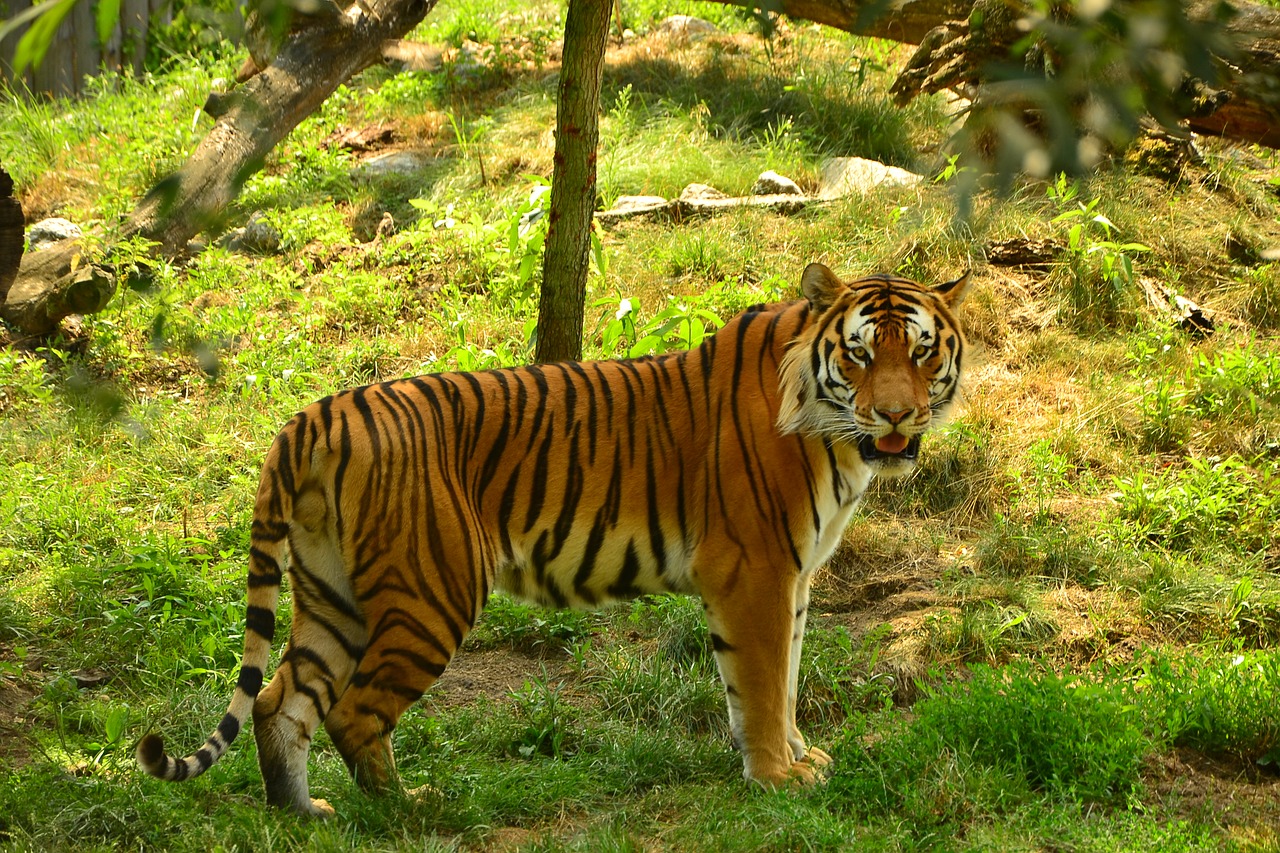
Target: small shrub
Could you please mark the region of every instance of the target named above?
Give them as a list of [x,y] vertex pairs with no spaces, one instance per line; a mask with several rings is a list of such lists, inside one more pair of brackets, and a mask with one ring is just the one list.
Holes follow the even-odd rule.
[[1280,522],[1280,462],[1262,459],[1255,467],[1236,456],[1222,460],[1191,459],[1186,468],[1170,468],[1152,476],[1140,471],[1130,476],[1116,479],[1118,516],[1113,529],[1120,541],[1132,541],[1175,551],[1194,552],[1204,550],[1216,552],[1227,547],[1239,554],[1265,552]]
[[1228,656],[1210,656],[1199,658],[1189,654],[1178,657],[1155,655],[1144,663],[1138,684],[1142,691],[1142,704],[1157,731],[1171,742],[1211,753],[1223,753],[1255,763],[1271,772],[1280,771],[1280,718],[1276,712],[1275,701],[1280,692],[1280,654],[1272,649]]
[[1012,771],[1024,779],[1031,787],[1070,799],[1123,804],[1137,791],[1139,766],[1148,744],[1134,706],[1131,688],[1120,680],[1036,671],[1027,664],[1016,664],[1001,670],[975,665],[968,682],[951,682],[926,690],[926,697],[914,705],[916,717],[913,727],[936,738],[937,743],[969,757],[980,765]]
[[1007,579],[1033,577],[1076,583],[1092,588],[1102,582],[1103,566],[1113,565],[1122,557],[1111,548],[1094,537],[1079,533],[1065,525],[1046,521],[1038,523],[1022,523],[1001,516],[979,538],[975,553],[974,567],[981,575]]
[[525,604],[505,595],[498,594],[491,597],[478,623],[467,640],[468,645],[484,648],[503,646],[529,651],[544,647],[555,649],[569,648],[589,637],[591,615],[581,611],[554,608],[548,609]]

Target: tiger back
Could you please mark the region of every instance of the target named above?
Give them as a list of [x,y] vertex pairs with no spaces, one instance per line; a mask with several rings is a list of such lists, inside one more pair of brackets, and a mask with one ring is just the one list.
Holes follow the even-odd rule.
[[[311,738],[322,722],[359,784],[375,790],[397,783],[390,735],[403,712],[442,674],[495,588],[552,607],[595,607],[647,593],[678,592],[701,596],[745,778],[770,786],[813,781],[830,757],[807,745],[795,722],[800,651],[813,571],[828,558],[871,478],[911,471],[923,433],[944,418],[958,395],[965,344],[952,310],[964,294],[968,277],[934,289],[890,276],[843,282],[821,264],[811,264],[801,277],[805,300],[748,309],[692,351],[636,360],[554,364],[396,380],[340,392],[300,411],[275,438],[263,467],[251,531],[245,652],[235,692],[223,720],[201,748],[184,759],[170,757],[154,733],[138,743],[138,760],[150,774],[173,781],[197,776],[219,759],[252,712],[267,800],[273,805],[315,815],[332,811],[308,792],[307,759]],[[263,688],[281,582],[287,568],[294,612],[288,645],[269,684]]]

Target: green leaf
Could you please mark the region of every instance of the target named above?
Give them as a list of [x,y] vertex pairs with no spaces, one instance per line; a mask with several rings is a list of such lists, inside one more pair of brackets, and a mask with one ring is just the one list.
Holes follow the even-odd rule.
[[13,65],[14,76],[20,76],[29,67],[38,66],[43,60],[56,35],[58,29],[78,0],[51,0],[39,7],[43,10],[32,24],[30,28],[19,40],[15,50]]
[[100,44],[105,45],[108,41],[120,17],[121,0],[99,0],[96,12],[97,33]]

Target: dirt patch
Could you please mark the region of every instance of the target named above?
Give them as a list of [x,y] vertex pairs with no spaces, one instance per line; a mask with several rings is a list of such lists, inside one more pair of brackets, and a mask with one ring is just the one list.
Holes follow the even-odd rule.
[[0,645],[0,664],[6,665],[6,671],[0,674],[0,766],[19,767],[29,763],[32,744],[28,736],[32,726],[29,711],[37,692],[29,683],[25,671],[16,675],[7,673],[7,666],[19,663],[11,649],[4,645]]
[[1206,755],[1191,749],[1180,748],[1150,758],[1143,772],[1144,779],[1152,792],[1156,794],[1171,818],[1211,822],[1221,827],[1235,840],[1270,847],[1280,840],[1280,776],[1263,774],[1258,766],[1223,757]]
[[524,684],[537,678],[548,682],[575,681],[577,676],[570,666],[568,658],[560,651],[549,649],[543,653],[505,649],[463,650],[453,658],[444,674],[431,688],[423,700],[441,711],[472,704],[481,698],[500,703],[512,692],[522,689]]

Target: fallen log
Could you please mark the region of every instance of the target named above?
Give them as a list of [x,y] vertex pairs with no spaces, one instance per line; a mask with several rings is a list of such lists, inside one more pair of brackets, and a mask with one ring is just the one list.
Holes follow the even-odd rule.
[[84,261],[80,240],[67,240],[49,248],[24,255],[15,278],[0,307],[0,316],[26,334],[35,336],[48,334],[56,330],[60,321],[69,315],[93,313],[104,309],[117,290],[116,276],[108,267]]
[[383,59],[384,44],[398,40],[424,18],[437,0],[361,0],[335,14],[308,18],[306,25],[289,31],[270,56],[257,52],[253,62],[266,65],[232,93],[215,99],[219,119],[181,169],[159,182],[135,208],[123,232],[124,239],[138,235],[157,242],[160,254],[172,257],[183,251],[188,241],[203,229],[216,226],[246,180],[261,167],[269,151],[354,74]]
[[[966,15],[939,23],[926,33],[890,89],[900,105],[919,95],[953,89],[974,101],[976,112],[991,106],[1033,111],[1057,125],[1043,134],[1060,137],[1063,124],[1105,137],[1110,135],[1098,117],[1107,115],[1113,124],[1124,124],[1136,136],[1148,122],[1141,111],[1131,111],[1125,93],[1140,90],[1146,107],[1166,128],[1181,123],[1192,131],[1280,149],[1280,10],[1251,3],[1197,0],[1184,6],[1185,19],[1175,21],[1186,29],[1167,45],[1143,45],[1138,32],[1113,36],[1104,50],[1081,35],[1092,23],[1039,17],[1029,4],[999,0],[977,0]],[[1071,111],[1064,116],[1051,116],[1055,86],[1061,99],[1056,106]],[[1025,73],[1020,78],[1015,69],[1020,62]],[[1168,68],[1153,70],[1148,66],[1162,63]]]

